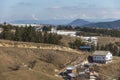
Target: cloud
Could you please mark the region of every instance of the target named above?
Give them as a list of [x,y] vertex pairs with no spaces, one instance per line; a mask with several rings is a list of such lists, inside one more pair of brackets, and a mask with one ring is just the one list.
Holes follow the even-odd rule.
[[60,9],[59,10],[61,9],[62,10],[68,10],[79,9],[81,7],[75,6],[52,6],[54,7],[45,8],[47,9],[54,10],[58,9],[56,10]]
[[30,7],[34,4],[27,2],[19,2],[11,6],[11,8],[21,8]]
[[58,6],[54,6],[50,8],[47,9],[61,9],[63,7]]
[[60,15],[56,15],[52,16],[54,15],[50,16],[53,18],[51,19],[57,19],[55,20],[60,19],[74,19],[79,18],[79,15],[77,14],[58,14]]
[[[4,18],[9,17],[12,19],[32,19],[36,20],[43,19],[74,19],[78,18],[89,19],[96,19],[100,18],[104,19],[109,18],[120,18],[120,9],[117,8],[120,6],[115,3],[112,3],[117,5],[118,6],[113,6],[109,4],[103,3],[105,2],[101,3],[95,2],[95,3],[91,0],[91,2],[82,1],[82,2],[79,0],[70,1],[68,2],[64,0],[37,0],[33,1],[25,0],[24,1],[20,0],[20,2],[17,1],[17,2],[18,3],[14,2],[16,4],[11,4],[12,8],[7,8],[9,9],[2,8],[5,10],[3,14],[3,10],[1,13],[1,17],[2,16],[7,16]],[[6,12],[6,15],[5,14]],[[13,17],[10,17],[11,16]]]
[[33,4],[26,2],[20,2],[16,5],[25,6],[31,6]]
[[[46,8],[46,9],[53,10],[66,10],[75,11],[76,9],[76,11],[80,10],[84,10],[97,9],[110,9],[107,7],[100,7],[94,4],[91,4],[83,3],[88,5],[80,5],[66,6],[54,6]],[[82,3],[81,2],[81,4],[82,4]]]
[[89,4],[88,7],[91,8],[97,8],[97,5],[95,4]]
[[32,19],[35,20],[39,20],[39,18],[37,18],[35,14],[32,14]]

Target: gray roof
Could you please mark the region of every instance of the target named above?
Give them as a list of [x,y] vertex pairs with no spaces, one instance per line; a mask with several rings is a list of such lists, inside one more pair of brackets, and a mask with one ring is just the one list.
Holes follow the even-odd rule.
[[72,70],[76,68],[75,66],[70,66],[65,69],[69,70]]
[[73,73],[69,73],[68,76],[72,77],[76,77],[77,76]]
[[92,54],[95,55],[103,55],[103,56],[108,54],[110,51],[96,51]]

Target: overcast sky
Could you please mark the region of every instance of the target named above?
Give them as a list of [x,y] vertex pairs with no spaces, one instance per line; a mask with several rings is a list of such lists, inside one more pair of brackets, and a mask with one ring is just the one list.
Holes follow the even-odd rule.
[[120,0],[0,0],[0,21],[4,21],[21,20],[41,20],[60,19],[75,19],[79,18],[84,19],[106,19],[111,18],[120,19]]

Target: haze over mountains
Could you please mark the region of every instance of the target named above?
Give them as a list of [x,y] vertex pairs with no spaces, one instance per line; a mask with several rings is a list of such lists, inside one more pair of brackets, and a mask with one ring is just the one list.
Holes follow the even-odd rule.
[[77,19],[73,21],[69,24],[67,25],[78,26],[83,26],[87,24],[90,24],[91,22],[83,20],[84,19]]
[[90,22],[80,19],[76,19],[78,20],[75,20],[68,25],[70,25],[84,27],[92,27],[105,28],[109,28],[116,29],[120,29],[120,20],[113,21],[103,22]]
[[117,21],[105,22],[100,22],[88,24],[84,25],[86,27],[96,27],[103,28],[107,28],[120,29],[120,20],[115,20]]
[[69,25],[73,26],[88,27],[94,27],[103,28],[107,28],[120,29],[120,20],[110,21],[104,21],[104,20],[100,22],[90,22],[86,20],[82,19],[77,19],[73,21],[71,20],[20,20],[12,21],[9,23],[20,24],[45,24],[60,25]]
[[9,23],[20,24],[35,24],[33,23],[38,24],[48,24],[59,25],[63,25],[67,24],[73,20],[64,20],[60,19],[62,20],[18,20],[12,21]]

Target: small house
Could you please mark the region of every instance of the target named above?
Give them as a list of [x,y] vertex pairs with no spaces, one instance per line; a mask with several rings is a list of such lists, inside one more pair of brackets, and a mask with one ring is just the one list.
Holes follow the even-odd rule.
[[77,71],[75,66],[70,66],[66,68],[66,72],[69,73],[76,73],[76,71]]
[[98,63],[107,63],[112,61],[112,53],[109,51],[95,51],[92,56],[93,58],[93,62]]

